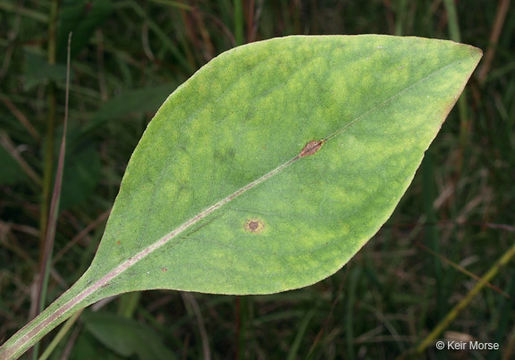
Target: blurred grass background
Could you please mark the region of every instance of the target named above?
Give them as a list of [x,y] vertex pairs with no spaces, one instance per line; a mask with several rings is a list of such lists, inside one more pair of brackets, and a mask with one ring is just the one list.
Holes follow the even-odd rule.
[[[391,0],[350,1],[342,0],[155,0],[149,1],[73,0],[0,0],[0,344],[27,322],[35,312],[39,289],[36,280],[44,250],[43,240],[63,118],[67,34],[73,30],[68,142],[61,201],[46,303],[54,299],[80,276],[92,259],[128,159],[152,115],[171,91],[211,58],[239,44],[290,34],[349,34],[372,33],[419,36],[458,40],[481,48],[486,53],[458,105],[454,108],[393,216],[355,258],[335,275],[309,288],[268,296],[233,297],[158,291],[128,294],[100,303],[86,310],[60,341],[50,358],[91,359],[229,359],[393,359],[417,345],[478,282],[464,270],[481,277],[514,243],[515,219],[514,197],[515,45],[515,14],[509,0],[423,0],[419,1]],[[515,268],[512,261],[458,314],[439,339],[472,339],[500,343],[500,351],[482,352],[439,351],[430,346],[417,357],[436,359],[513,359],[515,348]],[[43,341],[42,350],[50,343],[55,331]]]

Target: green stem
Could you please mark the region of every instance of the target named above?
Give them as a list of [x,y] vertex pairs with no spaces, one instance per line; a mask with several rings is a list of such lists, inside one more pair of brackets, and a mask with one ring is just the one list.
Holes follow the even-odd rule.
[[244,23],[243,16],[242,4],[242,0],[234,0],[234,11],[235,41],[237,46],[243,44]]
[[[40,216],[40,260],[43,256],[42,251],[44,248],[44,244],[48,219],[48,214],[50,199],[50,193],[52,185],[53,171],[54,140],[56,105],[56,88],[54,83],[50,82],[48,86],[48,110],[44,151],[43,180],[41,205]],[[48,39],[47,60],[50,65],[56,64],[56,32],[58,8],[58,0],[53,0],[51,4],[50,11],[48,33]]]
[[449,311],[445,317],[433,330],[418,346],[415,351],[419,354],[421,353],[436,340],[439,335],[443,332],[458,315],[471,301],[480,291],[484,287],[488,284],[493,277],[497,274],[502,267],[509,263],[510,259],[515,256],[515,244],[513,244],[511,248],[501,256],[483,277],[476,284],[468,293],[454,308]]
[[38,360],[46,360],[50,356],[64,336],[65,336],[82,313],[83,308],[72,315],[65,323],[62,327],[49,345]]
[[[48,286],[48,282],[52,264],[52,257],[54,245],[60,198],[62,187],[62,181],[63,177],[66,143],[66,138],[68,118],[70,66],[71,32],[68,37],[67,58],[66,85],[65,102],[65,113],[58,162],[51,202],[50,201],[49,217],[45,239],[45,244],[44,255],[42,263],[43,266],[40,271],[44,276],[40,280],[39,286],[40,294],[38,301],[40,308],[40,312],[44,309],[46,301],[46,294]],[[35,356],[36,357],[38,349],[36,345]]]
[[[39,272],[39,276],[43,278],[36,303],[36,310],[38,314],[44,309],[47,290],[48,276],[49,266],[44,263],[48,258],[48,254],[45,254],[47,248],[46,244],[47,238],[48,220],[50,201],[50,194],[52,185],[54,162],[54,140],[55,126],[56,104],[56,88],[55,83],[50,82],[48,86],[48,114],[46,128],[46,139],[44,147],[44,156],[43,175],[42,194],[40,208],[40,236],[39,253],[40,269],[45,269]],[[50,11],[48,27],[48,37],[47,60],[50,65],[56,65],[56,32],[59,1],[53,0],[50,7]],[[37,359],[39,348],[39,344],[35,345],[32,358]]]
[[[426,220],[427,224],[424,228],[425,232],[424,237],[429,248],[436,253],[440,253],[438,230],[435,225],[437,222],[437,215],[433,205],[436,193],[434,178],[434,165],[431,150],[428,150],[425,155],[422,164],[422,173],[423,195],[424,211],[426,215]],[[437,313],[439,317],[443,316],[445,308],[445,297],[442,291],[443,287],[442,265],[441,261],[438,257],[434,257],[434,274],[436,282],[437,302]]]
[[349,277],[349,293],[346,306],[345,332],[346,344],[347,358],[352,360],[355,358],[354,339],[354,322],[353,320],[355,311],[356,299],[356,293],[357,287],[361,273],[361,267],[356,266],[352,271]]
[[306,314],[300,323],[297,333],[291,346],[286,360],[293,360],[298,358],[298,354],[300,347],[301,343],[303,339],[309,324],[317,310],[313,309]]
[[87,271],[76,283],[36,317],[27,324],[4,343],[0,347],[0,359],[16,359],[34,345],[44,336],[75,313],[99,299],[92,300],[87,298],[76,301],[87,281]]
[[238,296],[237,300],[239,303],[237,307],[239,318],[239,331],[237,334],[238,338],[237,339],[237,359],[245,358],[245,349],[247,345],[247,336],[246,332],[247,330],[248,306],[247,302],[248,298],[244,296]]
[[406,19],[407,1],[405,0],[399,0],[397,4],[396,18],[395,31],[395,35],[400,36],[404,33],[404,23]]
[[460,42],[461,40],[461,36],[459,28],[457,14],[454,2],[454,0],[444,0],[444,4],[446,9],[448,20],[449,31],[451,39],[455,41]]
[[[469,139],[470,125],[468,121],[467,111],[466,94],[465,89],[458,101],[458,108],[460,120],[460,132],[459,139],[462,150],[468,145]],[[449,33],[451,40],[458,42],[461,42],[461,37],[458,20],[456,8],[453,0],[444,0],[444,4],[447,12]],[[458,174],[461,170],[462,165],[460,159],[460,163],[458,167]]]

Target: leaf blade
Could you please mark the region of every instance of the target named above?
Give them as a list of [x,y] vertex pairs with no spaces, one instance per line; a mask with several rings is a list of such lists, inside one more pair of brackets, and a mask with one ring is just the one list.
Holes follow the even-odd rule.
[[[111,224],[119,240],[139,231],[135,241],[120,245],[109,237],[109,223],[103,243],[110,259],[101,258],[100,272],[137,252],[148,238],[160,238],[165,230],[191,218],[219,200],[221,195],[234,193],[269,171],[288,162],[311,140],[331,139],[318,154],[285,170],[280,179],[275,177],[250,192],[231,200],[233,210],[229,209],[189,236],[192,240],[173,242],[139,264],[131,265],[131,275],[120,278],[110,285],[110,291],[128,291],[132,289],[165,288],[228,293],[269,293],[311,284],[335,272],[372,236],[389,216],[411,180],[426,149],[468,78],[480,55],[470,47],[443,41],[379,36],[357,37],[294,37],[273,40],[234,49],[216,59],[201,70],[167,100],[147,130],[132,158],[117,201],[120,208],[140,208],[119,215],[114,207]],[[327,165],[340,162],[368,172],[366,176],[350,171],[344,177],[354,180],[354,194],[343,191],[342,199],[356,206],[373,193],[392,185],[372,180],[370,175],[387,160],[385,154],[399,155],[394,161],[400,173],[385,174],[398,182],[391,191],[374,202],[381,212],[368,207],[365,232],[348,231],[362,226],[363,213],[336,231],[329,232],[339,209],[335,203],[316,216],[316,204],[336,202],[329,195],[314,195],[310,201],[296,200],[292,194],[284,204],[275,197],[307,182],[312,184],[301,191],[304,197],[312,185],[333,189],[333,193],[342,193],[342,183],[335,172]],[[379,127],[385,135],[400,137],[399,132],[413,132],[421,141],[411,144],[416,157],[398,148],[385,149],[381,141],[373,143]],[[255,218],[264,223],[265,228],[258,242],[255,234],[245,234],[245,223]],[[345,233],[358,239],[352,242],[337,241],[325,252],[319,249],[325,243],[311,240],[338,237]],[[396,71],[398,80],[388,87],[389,78],[369,69],[378,63]],[[405,115],[417,118],[416,126],[424,116],[434,120],[420,130],[412,127],[402,128]],[[305,235],[292,246],[283,245],[289,234],[297,234],[301,227]],[[330,174],[331,181],[320,184],[306,178]],[[307,253],[319,250],[320,259],[307,268],[305,264],[313,260]],[[360,78],[341,80],[349,70],[360,71]],[[343,57],[343,69],[333,70],[338,53]],[[408,45],[416,59],[401,60]],[[429,98],[438,105],[421,113]],[[270,248],[286,253],[276,258],[270,257]],[[384,121],[388,111],[397,117],[393,123]],[[188,270],[166,274],[174,265]],[[148,179],[157,179],[153,189],[147,190]],[[267,55],[266,62],[258,62],[260,50]],[[176,183],[186,187],[187,195],[181,195]],[[165,164],[160,159],[162,153],[172,154]],[[342,158],[336,146],[349,149]],[[258,214],[272,213],[273,220],[265,219]],[[267,274],[253,275],[256,269],[267,270]],[[342,92],[351,99],[342,105]],[[282,124],[279,120],[285,112],[290,115]],[[201,260],[189,260],[197,254],[204,254]],[[344,206],[343,218],[353,211]],[[277,76],[278,71],[287,74],[276,79],[266,73]],[[236,68],[232,76],[227,69],[229,64]],[[363,167],[363,157],[374,166]],[[402,110],[405,106],[417,109],[407,113]],[[437,58],[426,55],[439,49]],[[293,120],[303,114],[304,118],[298,124]],[[287,208],[291,203],[297,211],[289,212]],[[201,176],[203,166],[210,172]],[[372,137],[366,144],[359,140]],[[229,240],[220,238],[217,234],[224,234]],[[256,261],[255,254],[266,260]],[[434,84],[431,92],[425,85]],[[141,172],[144,163],[151,165]],[[382,158],[373,160],[382,151]],[[174,132],[172,126],[182,126]],[[210,167],[205,158],[215,164]]]
[[[147,128],[129,163],[97,254],[91,266],[76,284],[0,348],[0,356],[16,356],[77,310],[107,296],[135,290],[162,288],[232,294],[252,294],[271,293],[309,285],[334,273],[356,253],[387,219],[411,181],[425,151],[435,136],[481,57],[481,51],[473,47],[442,40],[367,35],[363,36],[297,36],[254,43],[228,51],[207,64],[168,98]],[[322,146],[314,155],[298,157],[304,147],[312,140],[325,140]],[[217,203],[221,206],[209,212]]]

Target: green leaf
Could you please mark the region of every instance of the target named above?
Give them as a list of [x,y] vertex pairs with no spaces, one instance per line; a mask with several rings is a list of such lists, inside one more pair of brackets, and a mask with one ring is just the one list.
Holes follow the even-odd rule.
[[73,347],[72,352],[70,356],[70,360],[89,360],[93,359],[112,360],[117,360],[123,358],[106,348],[99,345],[98,341],[88,332],[82,331],[78,337],[76,344]]
[[312,284],[336,272],[373,236],[390,215],[411,181],[424,155],[481,57],[480,49],[452,42],[411,37],[363,36],[296,36],[253,43],[223,53],[201,69],[167,99],[147,128],[130,160],[96,256],[90,267],[74,286],[8,342],[8,351],[17,353],[76,310],[105,297],[129,291],[162,288],[226,294],[261,294],[279,292]]
[[139,359],[146,360],[161,359],[166,360],[175,359],[174,355],[168,348],[164,346],[158,335],[151,329],[133,320],[106,313],[89,313],[83,316],[86,329],[99,341],[111,350],[124,357],[128,357],[136,354]]
[[[312,284],[336,272],[361,248],[388,218],[412,179],[422,157],[460,93],[480,57],[480,52],[475,48],[446,41],[371,35],[365,36],[289,37],[252,44],[228,51],[205,66],[168,98],[146,130],[130,161],[99,248],[88,275],[97,279],[121,265],[121,273],[106,281],[106,287],[99,291],[100,297],[127,291],[160,288],[231,294],[258,294],[278,292]],[[326,139],[315,155],[296,158],[308,141]],[[181,231],[154,250],[152,246],[176,229]],[[207,213],[208,208],[221,202],[220,209]],[[230,195],[247,188],[251,187],[239,196]],[[252,183],[263,176],[268,177],[258,184]],[[201,216],[189,226],[181,225]],[[142,252],[153,250],[147,257]]]

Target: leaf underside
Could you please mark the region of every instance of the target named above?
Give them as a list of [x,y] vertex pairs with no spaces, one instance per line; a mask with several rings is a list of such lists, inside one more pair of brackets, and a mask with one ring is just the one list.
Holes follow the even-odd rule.
[[239,47],[224,53],[202,68],[167,99],[147,128],[130,161],[98,252],[86,277],[95,281],[214,204],[291,160],[312,140],[326,140],[316,153],[302,157],[193,224],[158,248],[111,279],[91,299],[127,291],[160,288],[231,294],[271,293],[306,286],[331,275],[345,264],[373,235],[390,215],[411,181],[424,154],[459,95],[481,56],[480,49],[447,41],[370,35],[366,36],[297,36],[270,40]]
[[261,294],[279,292],[312,284],[336,272],[371,238],[388,218],[410,183],[424,155],[481,57],[481,50],[454,42],[412,37],[363,35],[359,36],[295,36],[268,40],[238,47],[222,54],[203,67],[168,97],[148,126],[130,160],[97,253],[89,269],[71,288],[0,349],[0,355],[18,355],[76,310],[108,296],[130,291],[162,288],[226,294]]

